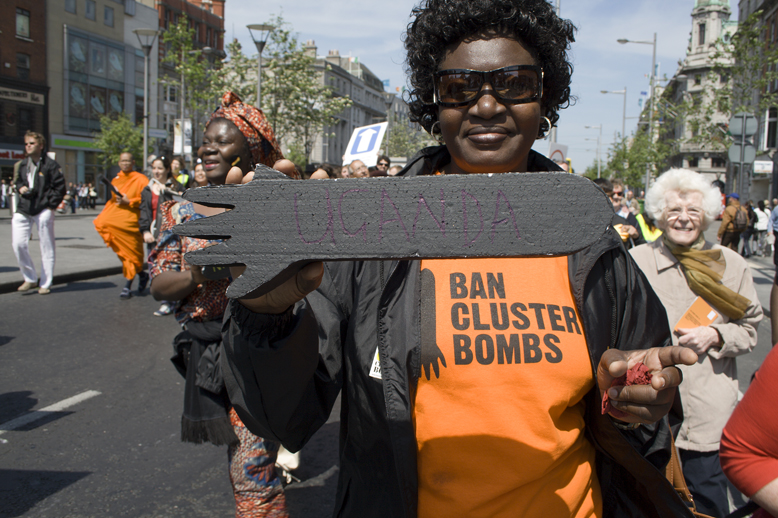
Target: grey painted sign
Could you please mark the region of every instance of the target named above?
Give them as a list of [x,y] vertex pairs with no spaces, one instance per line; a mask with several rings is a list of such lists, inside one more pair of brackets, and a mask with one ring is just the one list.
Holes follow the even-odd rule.
[[602,236],[613,216],[613,208],[605,194],[588,179],[565,173],[517,173],[294,181],[277,171],[260,165],[251,183],[191,189],[183,196],[188,200],[208,206],[233,208],[227,212],[174,227],[174,233],[192,237],[227,238],[222,244],[185,255],[188,262],[202,266],[246,264],[246,272],[233,282],[227,292],[229,297],[257,296],[277,286],[311,261],[483,257],[506,257],[566,255],[589,246]]

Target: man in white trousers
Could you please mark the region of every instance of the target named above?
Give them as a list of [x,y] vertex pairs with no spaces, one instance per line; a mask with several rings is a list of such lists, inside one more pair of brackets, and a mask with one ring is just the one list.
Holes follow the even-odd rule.
[[[28,131],[24,136],[26,158],[21,162],[15,186],[19,196],[19,202],[12,220],[12,240],[14,252],[25,282],[18,289],[21,293],[38,287],[38,294],[48,294],[53,280],[55,256],[54,213],[65,194],[65,181],[59,164],[44,153],[46,142],[45,137],[39,133]],[[32,225],[37,225],[40,246],[42,267],[39,281],[28,247]]]

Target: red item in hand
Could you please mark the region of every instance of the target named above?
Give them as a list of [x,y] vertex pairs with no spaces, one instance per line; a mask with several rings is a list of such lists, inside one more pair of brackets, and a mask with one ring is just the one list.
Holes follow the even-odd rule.
[[[619,386],[644,385],[650,384],[653,375],[642,362],[638,362],[622,376],[613,380],[610,387]],[[611,404],[607,389],[603,395],[602,404],[602,415],[609,413],[614,417],[619,418],[628,417],[630,414],[617,409]]]

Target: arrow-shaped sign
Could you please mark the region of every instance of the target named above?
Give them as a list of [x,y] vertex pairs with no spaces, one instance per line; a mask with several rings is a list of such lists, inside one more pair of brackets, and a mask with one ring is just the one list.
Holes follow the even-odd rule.
[[205,238],[230,238],[215,246],[186,254],[186,261],[201,266],[246,264],[246,271],[228,288],[227,295],[232,298],[260,295],[279,285],[311,261],[432,258],[503,257],[567,255],[585,248],[600,239],[613,218],[612,204],[601,190],[587,179],[566,173],[510,173],[295,181],[268,167],[258,166],[253,180],[249,184],[207,187],[188,190],[184,198],[207,206],[230,207],[230,211],[177,226],[173,230],[180,235]]

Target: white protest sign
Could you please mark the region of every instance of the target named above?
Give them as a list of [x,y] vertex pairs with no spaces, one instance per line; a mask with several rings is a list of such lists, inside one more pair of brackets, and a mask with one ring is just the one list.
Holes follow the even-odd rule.
[[388,125],[387,121],[366,126],[356,128],[352,134],[343,158],[343,164],[347,165],[356,160],[361,160],[367,167],[376,166],[381,144]]

